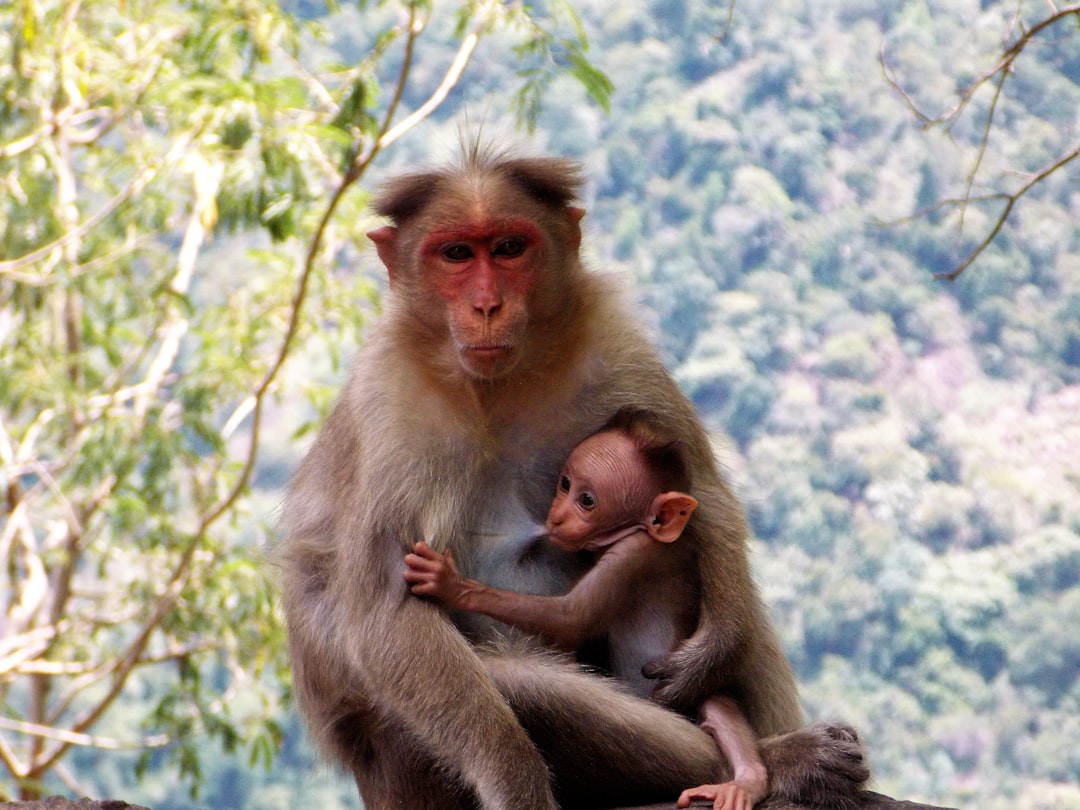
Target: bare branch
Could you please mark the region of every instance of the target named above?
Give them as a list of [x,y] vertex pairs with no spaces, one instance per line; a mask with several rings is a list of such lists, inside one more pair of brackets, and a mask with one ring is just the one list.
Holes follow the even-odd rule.
[[44,651],[59,632],[58,627],[43,627],[14,635],[8,636],[0,640],[0,675],[15,670],[23,663]]
[[879,48],[879,62],[887,85],[899,95],[913,115],[921,121],[925,128],[932,126],[952,117],[956,108],[942,115],[932,116],[922,111],[897,78],[894,70],[889,63],[886,54],[884,39]]
[[379,150],[387,147],[427,117],[441,105],[451,90],[457,85],[465,68],[468,64],[482,35],[491,26],[493,14],[493,3],[488,3],[479,14],[479,21],[464,38],[441,83],[427,100],[412,113],[379,138],[377,143]]
[[888,62],[883,44],[879,52],[879,59],[886,82],[901,98],[925,128],[942,127],[948,134],[969,105],[976,92],[987,84],[993,84],[993,94],[984,118],[974,162],[966,177],[964,192],[959,198],[946,199],[899,222],[915,220],[944,207],[954,207],[960,210],[959,228],[962,235],[967,209],[971,203],[1001,200],[1005,202],[988,233],[952,271],[934,274],[938,278],[954,280],[978,258],[1000,233],[1018,201],[1030,191],[1032,187],[1080,156],[1080,146],[1074,147],[1057,160],[1030,176],[1029,180],[1013,192],[973,197],[972,193],[986,154],[1006,79],[1014,71],[1016,60],[1040,33],[1072,15],[1080,22],[1080,2],[1061,7],[1050,2],[1051,13],[1029,28],[1018,17],[1016,28],[1020,32],[1015,41],[1005,47],[998,61],[965,89],[956,105],[942,114],[931,116],[922,111],[902,86]]
[[322,82],[308,71],[295,57],[284,48],[275,44],[273,49],[277,60],[287,63],[300,80],[317,99],[323,107],[336,113],[339,107]]
[[9,745],[4,737],[0,734],[0,761],[3,761],[8,770],[14,777],[19,778],[25,776],[28,770],[27,766],[20,759],[13,749]]
[[155,175],[157,171],[150,169],[145,169],[133,178],[123,190],[107,202],[96,212],[75,228],[48,244],[16,259],[0,261],[0,275],[16,271],[46,257],[53,252],[61,249],[73,242],[80,240],[110,215],[126,200],[138,194]]
[[[189,157],[193,165],[192,174],[195,191],[195,197],[176,261],[176,270],[169,286],[170,291],[179,296],[187,294],[194,276],[197,257],[208,233],[204,221],[207,212],[215,203],[215,198],[224,170],[223,165],[211,166],[196,152]],[[180,314],[180,309],[175,300],[168,304],[164,322],[158,329],[159,347],[146,372],[144,384],[134,402],[134,414],[141,422],[180,350],[180,343],[189,326],[188,320]]]
[[[978,258],[1003,228],[1016,203],[1038,183],[1061,168],[1068,163],[1080,157],[1080,145],[1062,157],[1033,175],[1026,183],[1013,193],[1005,195],[994,195],[1000,198],[1004,198],[1006,203],[987,235],[980,242],[955,269],[947,273],[937,273],[934,277],[950,280],[954,280]],[[966,198],[955,202],[965,205],[970,201]]]
[[724,23],[720,33],[713,36],[713,40],[718,43],[722,43],[726,41],[730,33],[732,27],[735,7],[735,0],[729,0],[726,12]]
[[[106,662],[85,665],[81,671],[76,670],[81,665],[44,662],[36,662],[17,668],[21,672],[32,672],[32,667],[39,666],[41,674],[76,675],[74,679],[57,699],[50,715],[50,723],[59,723],[61,717],[83,692],[115,672],[121,660],[116,657],[110,657]],[[139,668],[177,660],[216,649],[219,645],[213,641],[206,641],[172,649],[157,655],[140,657],[136,663]]]
[[38,130],[0,147],[0,160],[4,160],[9,159],[33,148],[48,132],[44,127]]
[[62,742],[68,745],[91,747],[109,750],[137,750],[167,746],[172,739],[167,735],[153,735],[136,742],[124,742],[111,738],[78,733],[43,725],[0,717],[0,728],[35,737]]
[[[158,598],[154,608],[124,653],[113,660],[107,673],[112,675],[112,684],[106,693],[97,700],[96,704],[85,711],[70,725],[71,731],[64,734],[83,735],[102,716],[123,691],[128,676],[137,665],[153,634],[175,604],[190,576],[192,562],[204,536],[202,532],[191,536],[169,579],[169,583]],[[81,744],[69,739],[55,739],[58,745],[36,757],[33,766],[38,771],[45,771],[56,762],[74,745]]]

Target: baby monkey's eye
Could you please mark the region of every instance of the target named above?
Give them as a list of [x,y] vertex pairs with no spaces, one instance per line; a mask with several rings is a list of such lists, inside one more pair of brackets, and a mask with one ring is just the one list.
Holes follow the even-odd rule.
[[558,486],[560,492],[568,493],[570,489],[571,483],[569,477],[565,475],[561,475]]
[[587,510],[593,509],[596,505],[596,500],[592,493],[588,492],[584,492],[579,496],[578,501],[581,506]]

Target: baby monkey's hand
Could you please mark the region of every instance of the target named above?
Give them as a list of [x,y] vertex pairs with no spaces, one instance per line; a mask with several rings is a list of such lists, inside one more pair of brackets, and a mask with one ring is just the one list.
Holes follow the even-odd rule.
[[411,592],[416,595],[433,597],[451,607],[458,607],[458,602],[466,589],[467,580],[462,576],[456,567],[449,549],[444,555],[434,550],[424,541],[416,543],[413,552],[405,555],[406,569],[403,576],[410,585]]

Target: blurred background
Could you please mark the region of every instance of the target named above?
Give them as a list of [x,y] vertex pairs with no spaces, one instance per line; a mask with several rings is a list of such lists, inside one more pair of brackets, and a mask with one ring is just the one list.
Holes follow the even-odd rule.
[[901,798],[990,810],[1080,808],[1080,161],[1080,7],[1022,0],[782,0],[772,3],[647,0],[505,3],[134,0],[17,0],[0,4],[0,462],[6,503],[0,538],[0,799],[61,793],[119,798],[163,810],[358,806],[354,785],[316,762],[289,701],[289,674],[269,555],[282,491],[336,394],[379,304],[384,275],[363,233],[374,224],[364,206],[382,176],[452,158],[462,133],[574,158],[585,164],[588,263],[623,276],[637,290],[640,317],[716,437],[717,451],[752,519],[754,570],[798,675],[808,718],[851,721],[865,738],[879,790]]

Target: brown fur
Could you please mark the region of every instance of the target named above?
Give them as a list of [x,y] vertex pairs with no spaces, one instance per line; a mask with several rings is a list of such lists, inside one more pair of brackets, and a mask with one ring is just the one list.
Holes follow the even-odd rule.
[[[717,779],[725,772],[710,738],[685,719],[542,655],[478,650],[473,642],[497,637],[498,628],[476,622],[456,627],[438,607],[409,595],[402,575],[404,554],[418,538],[441,550],[452,546],[463,573],[500,587],[542,593],[563,592],[580,572],[560,562],[523,525],[543,519],[562,460],[573,446],[624,407],[649,409],[686,447],[700,504],[690,530],[700,566],[703,597],[696,631],[663,666],[657,699],[678,712],[691,713],[705,696],[741,683],[738,699],[759,736],[795,731],[801,724],[793,677],[750,576],[743,514],[715,466],[709,441],[695,414],[642,336],[613,283],[580,267],[578,218],[568,206],[582,182],[575,166],[562,160],[516,159],[473,148],[459,167],[407,176],[387,186],[374,205],[398,230],[379,250],[390,266],[392,287],[383,321],[360,353],[344,392],[292,482],[284,508],[280,558],[296,693],[313,738],[324,755],[352,770],[367,808],[553,808],[555,790],[564,806],[676,795],[684,787]],[[499,217],[509,212],[530,219],[544,236],[539,274],[520,331],[522,359],[505,375],[483,380],[463,374],[449,341],[447,304],[427,289],[416,249],[431,227],[473,216]],[[801,737],[763,743],[763,757],[778,783],[820,784],[827,799],[833,772],[858,773],[850,764],[858,743],[804,730]]]

